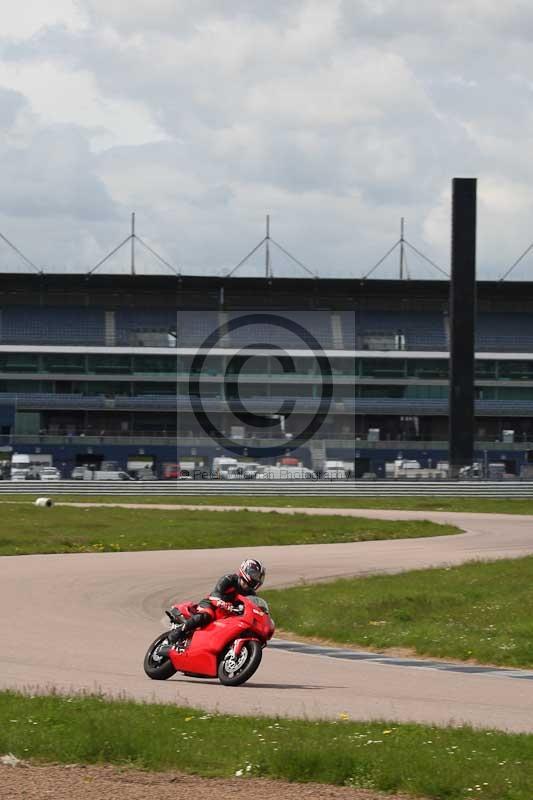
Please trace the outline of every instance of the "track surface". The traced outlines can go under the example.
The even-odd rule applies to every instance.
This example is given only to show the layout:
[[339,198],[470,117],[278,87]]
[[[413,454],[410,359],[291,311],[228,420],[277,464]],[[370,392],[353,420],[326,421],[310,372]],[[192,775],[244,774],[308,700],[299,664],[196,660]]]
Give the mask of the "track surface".
[[[464,674],[366,661],[352,661],[267,648],[260,669],[248,684],[237,689],[178,676],[167,682],[151,682],[143,675],[142,661],[147,645],[162,630],[163,610],[172,601],[202,597],[222,572],[233,570],[243,557],[253,555],[265,560],[268,567],[268,587],[291,585],[301,581],[460,563],[479,558],[518,557],[533,553],[533,518],[518,516],[343,509],[338,513],[388,519],[429,519],[454,523],[468,531],[464,535],[394,541],[255,548],[252,553],[244,548],[209,550],[1,557],[0,567],[0,686],[21,688],[56,687],[62,690],[99,690],[115,695],[121,692],[140,699],[197,706],[228,713],[263,714],[332,718],[345,711],[354,719],[380,719],[445,724],[469,724],[515,731],[533,731],[533,697],[531,681],[491,674]],[[337,513],[334,509],[320,509],[320,513]]]

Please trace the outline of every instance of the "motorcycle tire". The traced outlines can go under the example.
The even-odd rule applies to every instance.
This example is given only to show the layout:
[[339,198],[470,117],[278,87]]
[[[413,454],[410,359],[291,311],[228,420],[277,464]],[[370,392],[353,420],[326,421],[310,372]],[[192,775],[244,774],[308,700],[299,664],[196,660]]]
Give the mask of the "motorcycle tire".
[[[240,685],[247,681],[257,670],[262,660],[262,648],[257,640],[249,640],[244,643],[238,658],[232,663],[230,660],[230,654],[233,644],[228,647],[220,660],[218,668],[218,678],[223,685],[234,686]],[[228,667],[235,667],[237,664],[237,668],[232,670]]]
[[158,636],[151,644],[148,649],[144,659],[144,670],[147,676],[154,680],[165,680],[173,676],[177,671],[173,665],[169,658],[165,658],[160,662],[155,662],[152,657],[155,650],[168,636],[170,631],[166,631]]

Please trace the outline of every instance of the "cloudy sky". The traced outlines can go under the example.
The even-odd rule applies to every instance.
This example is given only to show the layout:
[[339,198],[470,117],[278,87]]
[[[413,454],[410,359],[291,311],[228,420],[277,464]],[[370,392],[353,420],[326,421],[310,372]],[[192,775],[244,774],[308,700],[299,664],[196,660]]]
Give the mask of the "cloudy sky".
[[[418,2],[409,0],[161,0],[3,0],[0,40],[0,232],[45,271],[88,271],[128,235],[131,211],[136,211],[137,233],[165,259],[187,273],[225,274],[264,237],[265,214],[271,214],[271,235],[310,269],[322,275],[357,276],[365,275],[398,239],[401,216],[406,218],[406,239],[445,270],[449,262],[451,178],[455,176],[478,177],[478,271],[481,278],[498,278],[533,241],[533,6],[523,0],[458,0]],[[298,267],[274,248],[271,256],[274,275],[298,274]],[[406,253],[411,277],[439,276],[412,251]],[[23,262],[0,242],[0,269],[14,269]],[[260,274],[265,265],[261,249],[237,274]],[[125,247],[105,264],[112,271],[129,268],[129,253]],[[397,250],[373,275],[386,278],[398,273]],[[533,277],[533,252],[512,272],[515,280]],[[138,270],[152,271],[158,262],[138,246]]]

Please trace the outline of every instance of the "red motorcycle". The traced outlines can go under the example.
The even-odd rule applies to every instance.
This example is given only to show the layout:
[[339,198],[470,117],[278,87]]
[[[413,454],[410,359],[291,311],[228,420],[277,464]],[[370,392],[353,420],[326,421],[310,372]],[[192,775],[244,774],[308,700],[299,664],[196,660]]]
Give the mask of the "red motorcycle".
[[[166,644],[169,631],[162,633],[149,647],[144,660],[144,672],[153,680],[166,680],[179,671],[188,676],[200,678],[218,678],[222,684],[236,686],[245,682],[255,673],[261,662],[263,649],[274,632],[275,628],[266,600],[255,595],[247,596],[238,595],[235,600],[234,612],[230,612],[217,608],[215,619],[203,628],[196,629],[191,636],[170,650],[167,655],[160,655],[159,649]],[[174,629],[196,612],[196,604],[189,602],[177,604],[166,612]]]

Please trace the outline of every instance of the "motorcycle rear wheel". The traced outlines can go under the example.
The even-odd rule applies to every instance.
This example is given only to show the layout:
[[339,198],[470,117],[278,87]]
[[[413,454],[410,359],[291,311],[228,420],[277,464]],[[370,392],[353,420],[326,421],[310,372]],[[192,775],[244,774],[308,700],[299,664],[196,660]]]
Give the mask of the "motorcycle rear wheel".
[[218,670],[218,678],[223,685],[234,686],[240,685],[247,681],[257,670],[262,660],[262,648],[257,640],[249,640],[244,643],[238,657],[235,659],[232,655],[233,644],[228,647],[224,653],[219,663]]
[[151,644],[148,649],[144,659],[144,670],[147,676],[154,680],[165,680],[173,676],[177,671],[173,665],[169,658],[165,657],[159,662],[153,659],[154,652],[167,638],[170,631],[166,631],[158,636]]

